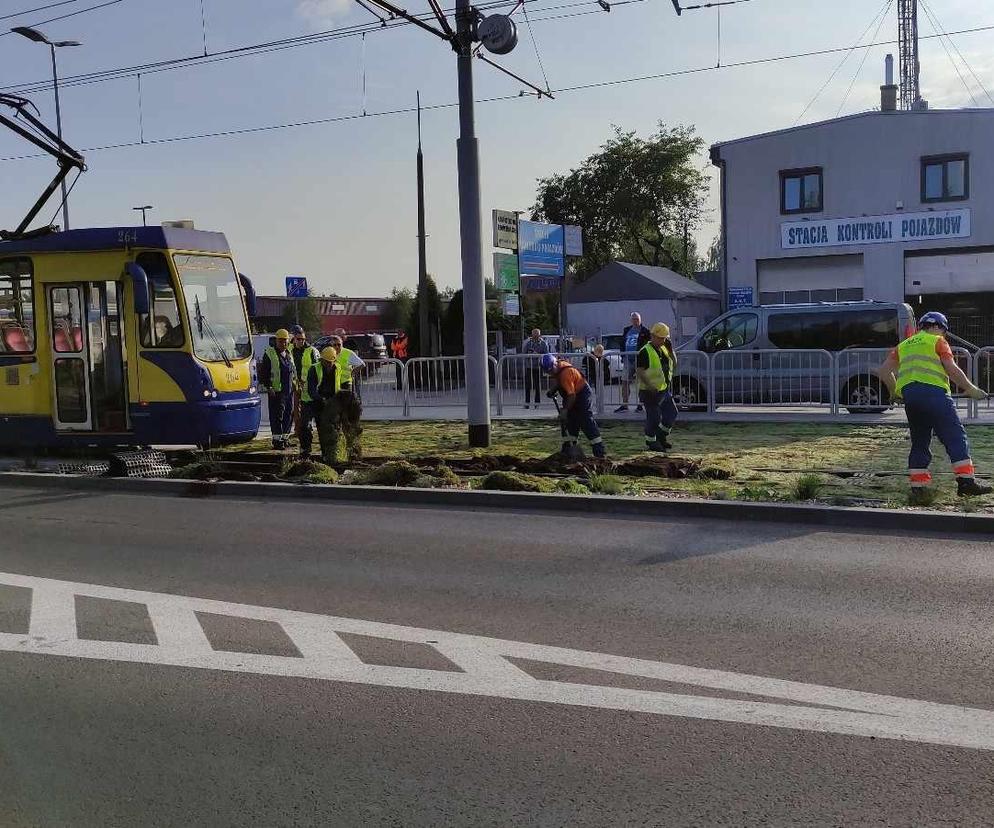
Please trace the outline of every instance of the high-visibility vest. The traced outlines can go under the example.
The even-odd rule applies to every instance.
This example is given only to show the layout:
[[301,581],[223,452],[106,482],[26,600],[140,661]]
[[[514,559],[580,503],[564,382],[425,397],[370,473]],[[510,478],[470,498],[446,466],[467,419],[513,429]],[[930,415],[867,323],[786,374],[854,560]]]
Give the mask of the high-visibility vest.
[[399,359],[406,359],[408,354],[408,337],[394,339],[391,344],[391,348],[394,358]]
[[302,402],[312,402],[307,385],[307,380],[312,366],[320,361],[320,357],[317,349],[307,344],[301,356],[301,368],[300,375],[302,378],[300,393],[300,398]]
[[668,367],[665,371],[660,356],[658,352],[650,341],[641,348],[648,354],[649,368],[645,373],[645,381],[640,376],[639,383],[640,389],[663,392],[669,388],[671,382],[673,369],[675,365],[675,354],[669,354]]
[[354,353],[352,350],[342,347],[337,360],[338,376],[336,383],[336,390],[342,386],[348,384],[351,388],[352,378],[352,369],[350,365],[350,358]]
[[947,394],[951,392],[950,381],[941,360],[936,352],[936,346],[941,336],[924,332],[919,332],[900,343],[898,347],[899,364],[896,389],[899,396],[907,384],[915,382],[943,388]]
[[[282,385],[281,370],[281,361],[280,356],[274,347],[268,346],[265,351],[264,356],[270,362],[270,382],[269,387],[272,392],[277,393],[281,393],[283,389]],[[291,354],[290,353],[291,384],[297,380],[296,366]]]
[[[320,390],[324,375],[324,362],[319,359],[313,364],[311,370],[315,373],[317,390]],[[336,394],[341,389],[341,373],[336,364],[335,381],[335,385],[334,390]]]

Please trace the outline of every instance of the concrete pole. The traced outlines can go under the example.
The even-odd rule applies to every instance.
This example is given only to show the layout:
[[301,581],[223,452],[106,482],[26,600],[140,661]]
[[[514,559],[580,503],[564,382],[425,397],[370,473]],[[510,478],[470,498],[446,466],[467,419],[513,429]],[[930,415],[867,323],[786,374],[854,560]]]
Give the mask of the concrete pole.
[[418,199],[417,203],[418,217],[418,260],[419,264],[418,287],[418,324],[419,328],[418,345],[418,355],[422,357],[435,356],[432,348],[429,328],[426,252],[425,203],[423,159],[421,140],[421,125],[420,96],[418,92],[418,139],[417,162],[417,177]]
[[487,448],[490,444],[490,415],[484,280],[482,265],[482,243],[478,145],[475,133],[472,68],[473,11],[469,0],[456,0],[457,35],[459,43],[457,60],[460,133],[457,143],[463,296],[464,304],[464,345],[468,402],[468,436],[470,447]]

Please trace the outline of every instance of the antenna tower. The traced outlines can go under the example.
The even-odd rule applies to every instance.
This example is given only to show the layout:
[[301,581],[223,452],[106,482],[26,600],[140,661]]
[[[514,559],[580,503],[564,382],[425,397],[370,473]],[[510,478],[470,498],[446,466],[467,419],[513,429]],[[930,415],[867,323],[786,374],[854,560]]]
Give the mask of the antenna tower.
[[918,0],[898,0],[899,51],[900,59],[900,108],[904,110],[919,110],[927,108],[927,102],[922,100],[920,92],[920,72],[918,26]]

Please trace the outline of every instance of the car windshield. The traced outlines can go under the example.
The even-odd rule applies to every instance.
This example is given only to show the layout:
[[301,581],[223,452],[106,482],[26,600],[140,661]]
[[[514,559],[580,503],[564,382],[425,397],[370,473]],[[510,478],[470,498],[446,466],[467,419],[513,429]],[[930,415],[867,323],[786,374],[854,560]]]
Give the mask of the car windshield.
[[186,304],[195,355],[203,360],[217,362],[252,356],[252,347],[238,277],[231,259],[221,256],[175,254],[174,259]]

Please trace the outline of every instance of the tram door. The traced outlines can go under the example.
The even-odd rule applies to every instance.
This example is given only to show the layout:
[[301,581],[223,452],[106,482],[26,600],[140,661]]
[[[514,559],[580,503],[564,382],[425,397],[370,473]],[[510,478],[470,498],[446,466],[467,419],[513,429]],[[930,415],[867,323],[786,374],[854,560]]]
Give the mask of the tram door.
[[126,373],[126,352],[122,335],[122,292],[119,283],[109,281],[53,286],[49,288],[49,302],[53,366],[56,429],[65,431],[123,432],[128,431]]

